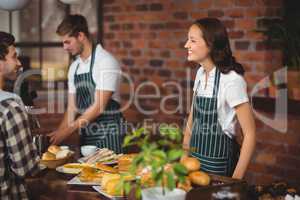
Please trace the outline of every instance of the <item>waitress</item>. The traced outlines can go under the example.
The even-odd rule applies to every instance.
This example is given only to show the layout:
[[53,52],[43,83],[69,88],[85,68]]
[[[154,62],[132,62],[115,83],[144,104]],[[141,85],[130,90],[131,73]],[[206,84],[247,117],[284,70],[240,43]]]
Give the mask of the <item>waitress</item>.
[[[188,38],[185,46],[188,50],[188,60],[198,63],[199,67],[197,73],[193,90],[194,92],[192,107],[184,134],[183,148],[193,156],[199,159],[201,163],[201,170],[211,173],[241,179],[243,178],[255,147],[255,125],[251,107],[248,100],[246,83],[243,77],[244,71],[242,65],[236,62],[232,54],[228,37],[225,27],[218,19],[212,18],[204,18],[194,22],[191,26],[188,33]],[[243,140],[241,149],[235,139],[236,133],[235,128],[237,120],[240,124],[243,134]]]
[[[49,134],[51,144],[59,144],[77,130],[80,129],[81,141],[81,145],[95,145],[101,148],[109,148],[117,153],[121,153],[124,133],[124,120],[122,115],[119,111],[120,107],[119,83],[120,83],[121,72],[120,67],[116,59],[99,44],[95,46],[92,42],[86,19],[80,15],[68,15],[61,23],[58,27],[56,32],[62,39],[64,49],[72,55],[77,56],[75,61],[71,65],[68,74],[68,105],[67,110],[61,123],[57,130]],[[80,114],[78,118],[74,117]]]

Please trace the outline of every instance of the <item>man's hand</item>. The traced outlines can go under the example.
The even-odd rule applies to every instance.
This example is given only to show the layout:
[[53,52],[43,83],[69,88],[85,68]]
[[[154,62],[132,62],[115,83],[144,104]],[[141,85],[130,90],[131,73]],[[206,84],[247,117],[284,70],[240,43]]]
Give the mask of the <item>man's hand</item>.
[[54,145],[58,145],[59,144],[69,136],[72,134],[72,130],[71,132],[69,128],[63,128],[52,132],[46,135],[49,137],[50,137],[50,143]]

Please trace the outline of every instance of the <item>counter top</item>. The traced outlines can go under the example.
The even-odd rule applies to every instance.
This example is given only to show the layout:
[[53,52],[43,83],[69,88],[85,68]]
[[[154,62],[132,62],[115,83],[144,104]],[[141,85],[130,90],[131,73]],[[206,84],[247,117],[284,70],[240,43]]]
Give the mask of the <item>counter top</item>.
[[55,200],[75,200],[79,199],[84,200],[95,200],[93,199],[102,200],[108,199],[104,197],[92,189],[91,186],[71,186],[66,184],[73,176],[60,173],[55,170],[51,169],[45,169],[44,171],[40,172],[38,176],[27,178],[26,181],[28,187],[28,191],[30,199],[37,200],[37,199],[46,200],[50,199]]
[[[27,184],[29,193],[30,199],[35,200],[97,200],[108,200],[110,199],[96,192],[91,186],[78,185],[67,185],[67,182],[75,176],[60,173],[55,170],[51,169],[45,169],[44,171],[40,172],[37,176],[26,179]],[[212,193],[218,191],[223,186],[221,185],[219,186],[196,188],[193,189],[189,192],[187,194],[186,200],[198,200],[200,195],[202,199],[210,199]],[[237,192],[245,196],[246,184],[242,182],[230,186],[231,191]],[[230,178],[216,176],[212,174],[212,179],[220,180],[225,182],[228,180],[230,184]],[[130,200],[135,199],[131,197]]]

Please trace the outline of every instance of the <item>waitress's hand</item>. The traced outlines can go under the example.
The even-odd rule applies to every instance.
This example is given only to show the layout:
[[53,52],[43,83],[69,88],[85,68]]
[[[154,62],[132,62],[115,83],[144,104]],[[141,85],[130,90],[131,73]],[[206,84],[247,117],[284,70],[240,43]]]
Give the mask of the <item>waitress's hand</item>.
[[53,145],[57,145],[59,144],[69,136],[72,134],[72,130],[71,132],[68,128],[62,128],[64,129],[59,129],[48,134],[47,135],[49,138],[50,136],[50,143]]

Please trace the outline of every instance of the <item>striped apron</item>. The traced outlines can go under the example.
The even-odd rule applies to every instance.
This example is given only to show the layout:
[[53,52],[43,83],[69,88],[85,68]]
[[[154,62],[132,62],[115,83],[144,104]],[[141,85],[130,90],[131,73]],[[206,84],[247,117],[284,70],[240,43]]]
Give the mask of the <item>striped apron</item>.
[[[94,120],[88,124],[84,127],[80,129],[80,141],[81,145],[95,145],[101,148],[107,148],[119,153],[123,153],[122,145],[124,137],[125,129],[125,121],[121,112],[119,111],[120,105],[119,103],[111,98],[107,104],[105,111]],[[77,66],[75,73],[74,79],[74,83],[76,90],[76,105],[79,112],[82,113],[89,107],[93,104],[96,85],[93,79],[92,74],[93,67],[95,59],[95,48],[93,45],[91,61],[90,65],[89,72],[82,74],[77,74],[79,63]]]
[[197,96],[197,92],[200,84],[200,80],[197,86],[193,100],[193,117],[192,134],[190,144],[190,150],[192,156],[198,158],[201,163],[201,170],[209,173],[221,175],[226,176],[232,176],[234,170],[239,156],[239,147],[235,139],[232,139],[224,133],[221,126],[218,121],[217,102],[217,97],[219,88],[220,76],[220,71],[216,68],[215,76],[213,94],[211,98],[207,97]]

